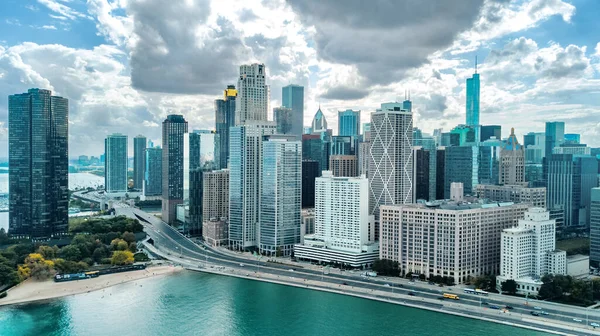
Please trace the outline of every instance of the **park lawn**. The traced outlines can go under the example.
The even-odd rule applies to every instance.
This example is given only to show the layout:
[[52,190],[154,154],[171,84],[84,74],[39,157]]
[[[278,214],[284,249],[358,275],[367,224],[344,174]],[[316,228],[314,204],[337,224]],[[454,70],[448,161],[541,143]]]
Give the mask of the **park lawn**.
[[560,250],[568,251],[577,249],[585,247],[588,247],[590,242],[588,238],[571,238],[573,239],[560,240],[556,242],[556,248]]

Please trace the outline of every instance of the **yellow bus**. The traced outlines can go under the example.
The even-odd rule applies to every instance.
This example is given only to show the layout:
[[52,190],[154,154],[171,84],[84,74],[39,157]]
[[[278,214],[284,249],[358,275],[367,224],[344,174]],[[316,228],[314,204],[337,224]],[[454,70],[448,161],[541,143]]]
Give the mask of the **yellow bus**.
[[449,299],[459,300],[459,299],[458,295],[446,293],[445,294],[444,292],[443,297]]

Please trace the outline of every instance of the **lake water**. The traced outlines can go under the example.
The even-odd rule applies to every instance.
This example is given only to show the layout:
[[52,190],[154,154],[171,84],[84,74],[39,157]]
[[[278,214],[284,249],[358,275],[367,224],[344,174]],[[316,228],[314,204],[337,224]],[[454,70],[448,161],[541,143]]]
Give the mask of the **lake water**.
[[120,285],[103,290],[44,303],[0,308],[0,335],[224,335],[260,336],[281,335],[292,336],[299,335],[378,335],[445,336],[450,335],[473,336],[488,335],[503,336],[545,335],[534,331],[481,321],[347,296],[230,277],[190,272],[183,272],[176,275],[144,280]]
[[[104,184],[104,177],[99,176],[87,173],[69,173],[69,189],[73,190],[81,188],[93,187],[94,188]],[[7,193],[9,189],[8,182],[8,173],[0,173],[0,194]]]

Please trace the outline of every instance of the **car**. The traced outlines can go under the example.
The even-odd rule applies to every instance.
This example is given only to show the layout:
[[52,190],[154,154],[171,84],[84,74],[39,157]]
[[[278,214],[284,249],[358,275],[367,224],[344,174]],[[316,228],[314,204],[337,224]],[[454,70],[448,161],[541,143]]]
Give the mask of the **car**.
[[390,287],[390,285],[388,284],[384,284],[385,287]]
[[239,264],[240,267],[244,267],[244,264],[242,263]]
[[510,310],[514,309],[514,307],[509,305],[507,305],[506,304],[505,309]]
[[428,284],[430,285],[434,285],[434,282],[429,281]]
[[539,312],[543,315],[549,315],[549,313],[545,311],[544,311]]
[[480,303],[483,305],[489,305],[489,303],[484,301],[485,302]]
[[444,297],[438,297],[438,300],[444,300]]
[[415,296],[415,293],[413,292],[409,292],[408,295],[411,296]]
[[573,321],[576,322],[582,322],[582,320],[577,318],[573,318]]
[[342,284],[347,286],[349,284],[345,282],[342,282],[344,283]]
[[499,311],[500,307],[496,305],[489,305],[489,308],[492,309],[498,309]]
[[293,272],[294,272],[294,269],[288,269],[288,271]]
[[591,325],[589,326],[596,327],[600,327],[600,324],[593,322],[589,324]]
[[542,310],[542,308],[541,307],[535,306],[534,309],[537,310]]
[[534,316],[539,316],[539,313],[534,311],[531,311],[530,314]]

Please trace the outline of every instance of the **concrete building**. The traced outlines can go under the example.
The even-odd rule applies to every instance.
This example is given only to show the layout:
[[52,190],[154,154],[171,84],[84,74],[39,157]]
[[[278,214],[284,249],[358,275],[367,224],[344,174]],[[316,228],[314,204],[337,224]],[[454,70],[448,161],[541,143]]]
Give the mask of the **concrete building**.
[[128,189],[128,181],[127,176],[128,164],[128,139],[126,135],[116,133],[108,136],[105,140],[105,153],[106,157],[105,164],[105,192],[111,194],[122,193],[126,193]]
[[503,229],[513,227],[529,206],[525,204],[503,203],[487,203],[480,200],[471,202],[439,201],[426,204],[418,204],[387,206],[381,206],[380,259],[387,259],[399,262],[401,271],[423,274],[427,277],[440,275],[453,278],[455,283],[464,283],[472,278],[486,274],[498,274],[500,263],[500,235]]
[[262,148],[260,210],[259,221],[260,225],[259,238],[259,252],[268,256],[288,256],[292,254],[294,245],[300,243],[300,239],[302,199],[302,154],[301,143],[296,136],[272,135],[263,137]]
[[316,178],[320,176],[321,172],[319,169],[319,162],[312,160],[302,160],[302,208],[314,208],[315,190],[315,182]]
[[371,115],[371,144],[369,162],[369,213],[375,216],[376,220],[379,216],[379,209],[381,205],[390,205],[411,203],[413,199],[413,161],[412,142],[413,120],[412,113],[404,109],[402,103],[383,103],[377,111]]
[[338,111],[338,134],[341,136],[349,136],[356,137],[360,134],[361,112],[360,110],[355,111],[350,109],[343,111]]
[[301,239],[300,244],[304,244],[304,236],[311,235],[315,233],[315,208],[306,208],[302,209],[301,218],[301,231],[300,229]]
[[203,226],[202,230],[204,239],[209,245],[214,246],[228,246],[228,226],[227,219],[228,218],[224,217],[219,219],[215,218],[211,218],[203,222]]
[[40,89],[29,89],[27,93],[17,94],[8,96],[8,126],[8,151],[9,162],[8,177],[8,204],[9,208],[8,219],[8,233],[17,238],[48,239],[66,234],[68,230],[68,208],[69,204],[68,183],[68,120],[69,108],[67,99],[52,95],[51,91]]
[[358,176],[357,169],[357,157],[354,155],[331,155],[329,159],[329,168],[332,172],[334,176],[339,177],[354,177]]
[[177,205],[183,203],[184,195],[184,134],[188,132],[188,124],[182,115],[168,115],[162,125],[162,198],[162,220],[173,226],[176,220],[176,213]]
[[587,144],[571,143],[565,143],[553,148],[552,154],[564,154],[583,155],[587,156],[591,155],[591,148],[586,145]]
[[158,147],[150,147],[146,149],[145,159],[145,176],[144,181],[143,194],[146,198],[149,197],[153,197],[162,196],[162,151],[161,147],[157,146]]
[[534,207],[546,208],[546,187],[532,188],[522,185],[493,185],[481,184],[476,186],[475,193],[477,198],[482,199],[487,199],[491,201],[504,202],[526,203]]
[[218,169],[226,169],[229,161],[229,128],[235,126],[235,116],[237,91],[234,85],[228,85],[224,92],[224,98],[215,100],[215,119],[216,133],[219,146],[217,166]]
[[292,126],[288,134],[293,135],[300,139],[303,133],[304,117],[304,87],[299,85],[292,84],[282,87],[282,106],[292,109],[292,115],[291,122]]
[[596,187],[591,189],[590,224],[590,265],[596,268],[600,268],[600,188]]
[[498,183],[501,185],[513,185],[523,183],[525,180],[525,154],[524,147],[518,143],[518,141],[514,133],[514,128],[511,128],[511,133],[501,150],[500,155],[501,162],[500,165],[499,179]]
[[567,256],[566,261],[566,274],[573,277],[580,278],[589,276],[590,272],[590,256],[584,255],[579,255],[575,255]]
[[146,137],[139,135],[134,138],[134,147],[133,184],[134,189],[142,190],[145,173],[145,153],[147,141]]
[[368,186],[368,181],[365,176],[357,177],[334,177],[330,171],[323,171],[323,177],[317,178],[316,185],[315,218],[315,235],[305,235],[303,244],[297,244],[294,248],[295,257],[302,260],[308,260],[331,264],[344,264],[351,267],[366,267],[376,260],[379,254],[378,245],[369,240],[369,222],[372,218],[369,213],[367,194]]
[[238,80],[238,94],[236,98],[236,107],[235,114],[236,126],[243,125],[249,121],[260,122],[266,122],[268,118],[270,95],[269,88],[266,84],[266,68],[264,64],[255,64],[248,65],[240,65],[240,74]]
[[262,143],[263,136],[276,134],[276,125],[272,122],[259,122],[253,123],[249,122],[243,125],[230,128],[230,177],[229,200],[230,209],[229,214],[229,240],[230,248],[237,250],[244,250],[258,246],[259,218],[259,212],[261,192],[261,183]]
[[501,237],[501,249],[500,274],[496,279],[496,285],[499,292],[503,282],[510,279],[517,281],[517,293],[537,295],[542,284],[541,277],[547,274],[566,275],[566,252],[556,250],[555,241],[555,234],[556,228],[555,221],[551,219],[549,212],[542,208],[530,208],[524,215],[524,219],[520,219],[517,226],[503,230]]
[[227,246],[229,238],[228,230],[229,200],[229,170],[227,169],[212,171],[203,173],[202,218],[203,216],[202,227],[202,235],[205,241],[214,246]]

